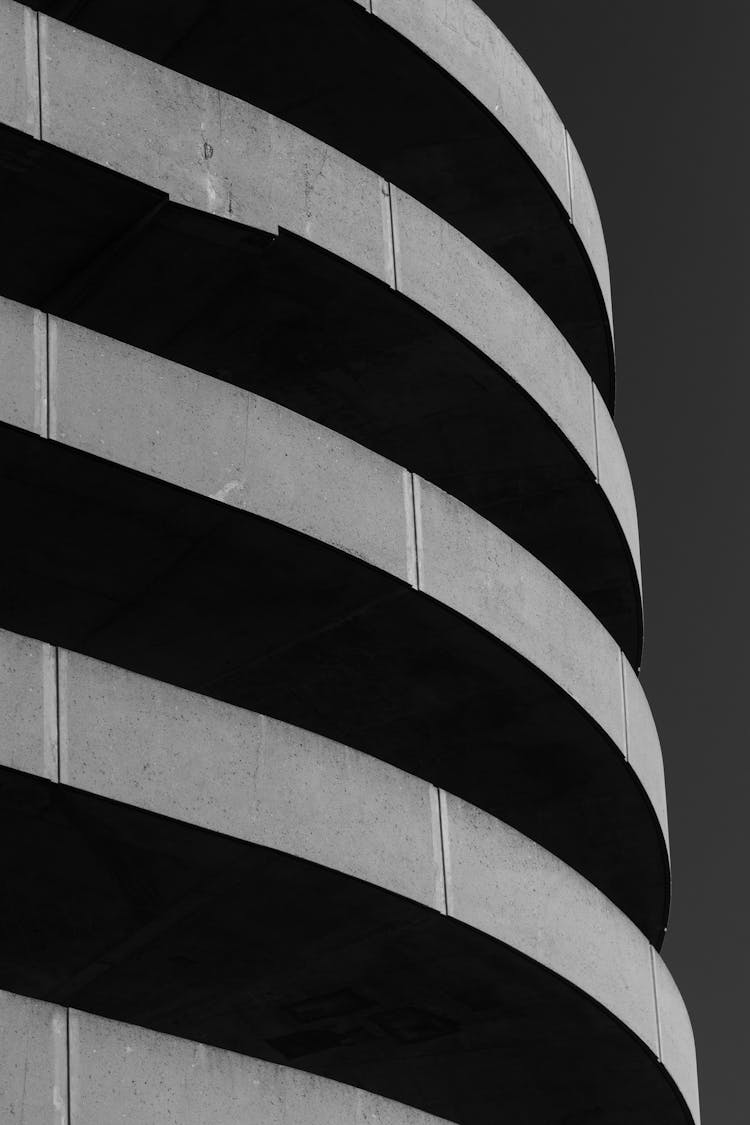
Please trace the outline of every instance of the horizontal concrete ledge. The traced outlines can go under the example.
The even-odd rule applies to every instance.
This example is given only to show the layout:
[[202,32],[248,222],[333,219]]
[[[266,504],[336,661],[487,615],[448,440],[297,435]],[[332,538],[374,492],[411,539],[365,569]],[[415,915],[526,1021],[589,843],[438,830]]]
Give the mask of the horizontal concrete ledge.
[[[150,186],[4,128],[3,234],[6,250],[0,270],[0,292],[266,395],[376,450],[457,495],[529,548],[586,602],[638,666],[642,634],[636,519],[629,474],[616,433],[587,376],[553,326],[523,291],[492,262],[402,194],[393,200],[399,222],[401,293],[377,279],[383,251],[372,273],[289,233],[269,234],[265,216],[255,228],[170,201]],[[351,203],[369,192],[378,231],[382,237],[381,191],[375,176],[369,186],[351,180],[342,196]],[[293,222],[305,232],[302,213]]]
[[490,21],[465,0],[450,5],[450,14],[437,2],[377,3],[371,13],[351,0],[315,0],[307,5],[287,0],[267,0],[248,5],[234,1],[186,4],[178,14],[168,2],[107,1],[74,7],[49,0],[40,8],[83,29],[290,121],[375,170],[430,207],[497,260],[528,289],[572,343],[611,406],[614,390],[608,268],[598,213],[582,167],[562,125],[532,74]]
[[[449,807],[450,832],[455,832],[456,884],[469,892],[454,908],[468,923],[320,865],[2,767],[0,774],[0,841],[18,857],[9,874],[6,902],[12,903],[0,940],[0,985],[14,992],[308,1071],[467,1125],[492,1123],[502,1111],[536,1124],[570,1120],[592,1106],[625,1122],[689,1123],[690,1115],[675,1082],[685,1078],[690,1045],[689,1027],[680,1029],[681,1008],[670,1005],[671,1053],[658,1058],[657,1003],[650,951],[638,932],[606,905],[599,912],[583,888],[570,888],[521,840],[502,839],[490,825],[493,846],[476,848],[477,828],[463,806]],[[480,931],[482,892],[500,892],[490,911],[502,937]],[[548,964],[556,960],[585,981],[586,991]],[[502,860],[499,879],[481,874],[487,859]],[[507,940],[518,935],[534,952],[522,953]],[[504,900],[514,904],[507,919],[496,909]],[[548,912],[537,935],[542,897]],[[591,997],[604,984],[607,995]]]
[[[460,538],[465,529],[440,502],[440,493],[422,492],[421,524],[427,567],[423,592],[382,569],[276,522],[4,425],[0,450],[0,484],[7,544],[1,560],[0,622],[7,627],[289,721],[397,764],[495,812],[570,862],[617,902],[658,944],[665,926],[669,880],[665,842],[653,807],[616,742],[620,676],[616,650],[608,664],[585,663],[564,681],[581,702],[553,680],[556,645],[565,637],[564,606],[529,574],[527,632],[509,614],[506,640],[472,621],[483,609],[466,585],[467,605],[440,602],[442,580],[461,559]],[[507,553],[515,583],[523,580],[523,558]],[[536,653],[536,631],[545,619],[551,626]],[[453,545],[442,558],[438,546],[449,535]],[[584,709],[587,698],[600,717],[598,722]],[[587,631],[576,640],[596,644]]]

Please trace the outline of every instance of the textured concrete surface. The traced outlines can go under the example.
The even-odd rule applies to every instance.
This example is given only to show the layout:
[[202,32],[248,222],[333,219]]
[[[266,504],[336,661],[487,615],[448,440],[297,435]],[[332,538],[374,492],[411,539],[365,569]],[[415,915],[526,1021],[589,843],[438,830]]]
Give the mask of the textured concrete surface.
[[597,449],[597,470],[600,484],[617,514],[621,529],[624,534],[640,580],[641,572],[640,541],[635,499],[628,465],[616,427],[597,389],[592,387]]
[[2,724],[0,739],[0,764],[56,780],[58,772],[56,750],[57,743],[54,668],[55,653],[50,645],[0,629],[0,720]]
[[79,788],[312,860],[442,910],[443,880],[435,791],[431,785],[368,756],[295,727],[74,654],[62,652],[60,662],[61,780]]
[[67,1112],[67,1020],[64,1008],[0,990],[0,1117],[5,1125],[72,1125]]
[[139,1028],[71,1011],[71,1125],[113,1125],[126,1121],[133,1125],[249,1125],[252,1121],[270,1125],[364,1125],[428,1125],[439,1120],[420,1111],[364,1091],[311,1074]]
[[611,323],[612,313],[608,263],[599,214],[584,168],[560,118],[535,77],[517,52],[485,13],[469,0],[417,0],[406,5],[399,0],[373,0],[373,13],[408,39],[443,68],[473,95],[509,132],[533,160],[568,211],[590,257],[603,294]]
[[666,965],[658,955],[653,953],[655,985],[659,1017],[660,1055],[663,1062],[686,1100],[696,1125],[700,1125],[700,1106],[694,1040],[690,1018],[681,995]]
[[[272,232],[282,226],[384,280],[390,279],[390,232],[379,178],[345,156],[265,112],[43,15],[40,24],[45,140],[168,192],[176,201]],[[593,470],[594,438],[588,391],[590,380],[574,352],[544,313],[497,263],[403,192],[393,192],[399,222],[398,266],[404,292],[452,327],[507,371],[555,422]],[[620,509],[622,467],[619,459],[603,467],[601,479],[619,520],[628,527],[629,511]],[[606,444],[599,457],[607,458]]]
[[42,423],[46,421],[46,359],[44,339],[46,320],[44,314],[16,302],[0,297],[0,417],[11,424],[42,433]]
[[[263,66],[270,114],[178,73],[195,47],[195,23],[163,53],[173,72],[99,40],[11,2],[0,0],[0,110],[7,261],[0,287],[30,305],[0,299],[0,418],[3,440],[0,475],[10,543],[3,561],[2,623],[89,653],[86,657],[13,634],[0,633],[0,806],[11,902],[0,957],[5,986],[189,1037],[192,1062],[162,1038],[74,1013],[70,1043],[68,1013],[4,995],[13,1042],[0,1062],[0,1110],[25,1121],[75,1125],[109,1114],[208,1115],[270,1115],[258,1089],[286,1100],[281,1117],[331,1120],[353,1112],[289,1068],[265,1078],[225,1051],[210,1060],[202,1040],[356,1083],[470,1125],[495,1122],[502,1090],[511,1115],[539,1125],[559,1110],[568,1121],[609,1099],[624,1121],[683,1122],[682,1109],[654,1056],[662,1061],[699,1120],[692,1031],[674,982],[646,939],[593,884],[604,887],[658,945],[667,913],[666,805],[659,742],[646,699],[622,649],[639,655],[641,616],[632,612],[633,570],[617,570],[629,546],[640,578],[637,522],[628,469],[608,411],[578,354],[611,401],[611,344],[593,273],[612,323],[607,258],[593,191],[571,139],[527,67],[471,0],[377,0],[328,8],[363,45],[363,72],[381,57],[411,68],[460,125],[446,142],[431,141],[419,95],[411,157],[372,135],[373,167],[393,181],[428,150],[444,195],[463,144],[470,170],[496,159],[487,180],[526,201],[493,229],[482,216],[494,186],[468,222],[513,254],[541,256],[525,282],[564,333],[499,265],[422,204],[324,143],[304,104],[290,113],[311,135],[286,124]],[[371,426],[378,409],[401,425],[390,385],[363,426],[347,430],[347,395],[366,397],[362,367],[423,379],[441,357],[475,394],[456,397],[472,416],[496,369],[523,445],[537,431],[543,451],[522,479],[509,472],[488,502],[523,508],[538,484],[552,515],[587,552],[576,519],[590,504],[601,586],[571,580],[593,612],[527,550],[461,502],[399,466],[423,472]],[[319,418],[365,445],[236,386],[236,365],[262,366],[264,349],[289,365],[264,372],[305,389],[291,405],[303,411],[314,371],[331,415]],[[470,801],[502,787],[523,831],[532,789],[537,803],[528,836],[442,789],[455,777]],[[182,339],[173,363],[31,308],[33,304],[120,336],[129,318],[143,334],[130,342],[157,352]],[[171,308],[133,291],[139,271],[167,279],[176,259],[183,263]],[[425,1115],[356,1092],[357,1118],[413,1122]],[[396,326],[361,362],[356,295],[374,324]],[[299,1030],[311,1011],[342,997],[349,1022]],[[442,371],[432,403],[436,432],[458,413]],[[502,123],[547,179],[558,203],[473,98]],[[436,442],[450,479],[478,471]],[[602,607],[621,598],[637,639]],[[243,294],[218,310],[219,294],[197,272]],[[533,835],[581,866],[592,884],[531,839]],[[265,332],[242,337],[257,303]],[[121,303],[96,282],[112,268]],[[444,1059],[410,1044],[443,1039]],[[339,90],[360,98],[363,81],[350,75]],[[535,1051],[543,1061],[544,1083],[526,1071]],[[432,204],[413,166],[409,190]],[[325,123],[325,91],[307,98]],[[545,473],[567,494],[558,511]],[[279,23],[270,6],[260,18],[265,34]],[[202,1093],[192,1100],[184,1072],[188,1066]],[[133,1076],[131,1054],[153,1056]]]
[[248,104],[47,17],[40,17],[40,49],[43,62],[44,139],[168,192],[176,201],[272,232],[280,226],[314,242],[382,279],[386,277],[379,178],[347,157],[283,121]]
[[577,599],[527,552],[487,522],[433,486],[420,480],[418,487],[420,562],[420,589],[441,600],[496,635],[541,669],[593,716],[619,748],[624,751],[624,725],[618,648],[604,629]]
[[231,505],[277,521],[354,554],[400,578],[408,579],[406,518],[402,469],[329,429],[244,390],[63,321],[50,318],[51,437]]
[[601,1002],[657,1053],[657,1036],[650,947],[645,938],[610,902],[570,868],[508,826],[451,795],[443,795],[442,822],[445,836],[448,913],[503,940],[555,971]]
[[[82,790],[307,859],[415,899],[487,933],[541,963],[599,1001],[638,1034],[656,1054],[659,1050],[650,949],[642,935],[604,896],[564,863],[498,819],[449,794],[439,795],[430,784],[360,753],[283,723],[63,650],[59,655],[55,717],[59,716],[60,781]],[[2,654],[22,655],[5,680],[26,727],[25,744],[42,756],[45,744],[40,698],[46,688],[41,658],[48,646],[2,632]],[[666,1011],[661,1015],[670,1068],[681,1085],[689,1081],[690,1046],[684,1044],[684,1009],[670,977],[664,980]],[[41,773],[29,752],[7,763],[27,772]]]
[[373,0],[373,14],[400,33],[450,74],[496,117],[534,161],[564,205],[568,207],[568,189],[564,126],[538,81],[517,52],[483,11],[468,0],[418,0],[405,4],[398,0]]
[[602,226],[593,190],[584,166],[570,135],[567,135],[570,184],[570,212],[572,221],[591,261],[600,285],[611,324],[613,319],[610,275],[608,258]]
[[[6,985],[134,1023],[276,1061],[286,1061],[474,1125],[490,1125],[507,1098],[515,1111],[522,1104],[534,1125],[549,1120],[551,1110],[573,1113],[593,1100],[608,1111],[625,1107],[632,1122],[649,1112],[667,1125],[685,1120],[652,1050],[649,1014],[656,1016],[653,978],[642,972],[644,943],[610,905],[542,850],[472,810],[443,801],[452,918],[329,868],[194,827],[12,771],[0,771],[2,845],[22,844],[8,882],[17,907],[0,939],[0,962]],[[692,1044],[679,1000],[672,992],[664,1019],[667,1064],[690,1097]],[[58,918],[53,945],[44,940],[50,909]],[[636,1031],[636,1037],[608,1014],[608,1009]],[[485,1046],[480,1060],[475,1055],[478,1035]],[[439,1038],[426,1052],[412,1047]]]
[[513,278],[466,239],[416,201],[395,188],[391,191],[394,209],[394,228],[397,240],[399,289],[462,335],[510,375],[541,406],[566,435],[591,469],[595,471],[594,433],[590,407],[591,381],[573,350],[544,313]]
[[4,0],[0,5],[0,57],[2,61],[0,68],[0,103],[5,121],[13,127],[35,136],[39,136],[39,88],[37,42],[37,16],[35,11],[10,0]]
[[[419,525],[415,530],[411,493],[405,495],[402,469],[323,427],[248,392],[50,316],[49,323],[50,393],[50,437],[313,536],[402,579],[415,582],[418,570],[423,591],[470,618],[538,667],[586,710],[623,752],[625,747],[622,683],[617,646],[589,611],[547,569],[505,534],[462,504],[425,482],[418,484]],[[16,397],[7,404],[10,420],[38,415],[42,392],[32,353],[46,352],[47,342],[22,306],[5,303],[13,354],[22,353]],[[656,797],[663,825],[663,791],[652,784],[662,771],[659,746],[645,726],[645,747],[640,747],[642,723],[631,732],[633,766],[649,794]]]
[[665,841],[669,847],[669,838],[664,770],[658,733],[650,707],[643,688],[637,676],[627,660],[623,659],[623,682],[628,733],[627,752],[629,763],[635,771],[649,796],[652,805],[659,819]]

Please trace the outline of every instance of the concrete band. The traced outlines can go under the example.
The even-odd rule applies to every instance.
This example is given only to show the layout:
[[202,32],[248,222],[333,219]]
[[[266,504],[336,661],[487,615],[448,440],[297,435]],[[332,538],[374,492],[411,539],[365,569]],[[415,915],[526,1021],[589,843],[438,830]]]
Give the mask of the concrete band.
[[[569,442],[581,459],[580,470],[596,477],[578,535],[573,531],[582,483],[572,482],[564,533],[540,538],[542,525],[549,526],[549,506],[533,526],[509,528],[563,577],[606,622],[637,665],[641,643],[640,564],[635,506],[625,458],[608,411],[573,352],[539,308],[503,270],[421,205],[395,189],[384,197],[382,181],[353,162],[265,113],[55,22],[41,20],[43,131],[45,140],[169,192],[173,200],[262,229],[293,231],[388,283],[444,323],[501,369],[524,394],[516,397],[512,410],[519,423],[519,448],[542,448],[540,427],[554,425],[560,453]],[[513,504],[498,508],[499,496],[476,494],[478,466],[457,465],[448,477],[447,460],[457,456],[446,449],[442,471],[430,454],[412,466],[443,485],[492,519],[493,508],[500,522],[513,519]],[[33,92],[33,73],[24,85],[17,75],[14,96],[6,95],[7,122],[24,127],[29,122],[18,106],[20,86]],[[525,395],[543,412],[531,441],[521,442]],[[3,11],[15,16],[15,40],[31,25],[16,4]],[[544,489],[537,466],[523,492],[525,498]],[[382,450],[402,461],[415,444],[405,431],[403,448]],[[513,460],[506,435],[498,433],[489,445]],[[560,504],[560,482],[571,469],[557,465],[553,503]],[[588,570],[576,580],[575,552],[586,554]],[[460,417],[471,404],[458,400],[445,406]],[[19,69],[23,56],[14,48],[8,60]],[[461,441],[464,461],[477,438]],[[508,417],[509,409],[498,402],[496,416]],[[613,572],[607,588],[602,589],[602,573]],[[485,461],[482,489],[491,487]],[[304,404],[292,400],[286,404],[305,412]],[[466,391],[471,391],[472,377],[467,370]],[[363,441],[364,431],[349,434]]]
[[509,268],[568,335],[611,404],[613,365],[608,270],[598,214],[585,173],[567,133],[536,80],[491,22],[468,1],[362,5],[348,0],[324,0],[306,5],[279,0],[247,6],[234,2],[193,4],[178,13],[165,3],[89,3],[73,8],[56,0],[47,0],[42,9],[97,35],[260,106],[322,138],[377,171],[440,214]]
[[[103,797],[305,859],[403,895],[484,932],[546,967],[604,1006],[658,1054],[691,1103],[694,1072],[689,1023],[673,984],[645,939],[611,903],[564,864],[508,826],[429,784],[339,745],[278,722],[86,658],[7,633],[2,635],[3,687],[14,706],[7,718],[1,763]],[[89,1002],[105,1014],[120,1015],[105,969],[104,993],[89,994]],[[21,969],[12,944],[0,949],[6,979]],[[69,939],[61,927],[57,956],[65,964]],[[97,852],[108,852],[101,827],[93,835]],[[14,798],[13,808],[33,809],[35,800]],[[55,850],[66,856],[65,832],[58,835]],[[33,913],[24,916],[24,932],[34,934]],[[34,965],[34,940],[20,962]],[[104,955],[102,963],[117,966],[123,958]],[[63,971],[56,971],[57,989],[66,988]],[[84,971],[77,987],[85,990],[91,975]],[[194,1039],[194,1025],[186,1023],[181,1032]],[[27,885],[37,887],[41,875],[35,870]],[[125,969],[132,939],[124,938]],[[102,915],[109,890],[100,893]],[[85,952],[78,941],[76,956],[79,963]],[[88,863],[78,855],[79,875]],[[42,967],[33,979],[46,981]]]
[[[309,1125],[330,1125],[375,1120],[385,1125],[432,1125],[440,1120],[413,1108],[346,1085],[296,1070],[109,1020],[5,993],[0,999],[3,1022],[17,1033],[0,1063],[6,1102],[10,1110],[17,1104],[25,1081],[29,1125],[97,1125],[114,1111],[135,1125],[151,1125],[152,1121],[177,1120],[186,1125],[203,1125],[207,1121],[238,1123],[260,1120],[275,1125],[304,1120]],[[17,1049],[20,1041],[28,1046],[23,1054]]]
[[7,371],[0,419],[241,510],[278,522],[367,562],[463,615],[513,650],[561,688],[599,727],[603,754],[607,739],[617,747],[647,794],[666,840],[668,836],[661,751],[650,711],[635,673],[603,627],[557,578],[503,532],[433,486],[329,430],[254,395],[58,319],[50,318],[9,302],[0,302]]
[[612,312],[609,269],[605,242],[596,202],[583,165],[570,136],[541,85],[517,52],[487,15],[471,0],[420,0],[407,4],[394,0],[373,0],[372,13],[400,33],[456,79],[505,128],[532,160],[564,206],[588,254],[603,296],[611,324]]
[[0,939],[0,1097],[0,1114],[77,1125],[113,1112],[134,1119],[288,1118],[494,1125],[502,1117],[538,1125],[600,1117],[683,1125],[699,1117],[693,1036],[681,997],[659,956],[670,892],[663,773],[656,729],[636,674],[642,640],[637,528],[630,479],[611,419],[613,354],[606,254],[593,196],[574,147],[533,77],[475,7],[464,0],[261,0],[252,7],[230,0],[45,3],[82,31],[0,0],[0,241],[0,495],[8,544],[0,556],[0,846],[6,854],[7,917]]

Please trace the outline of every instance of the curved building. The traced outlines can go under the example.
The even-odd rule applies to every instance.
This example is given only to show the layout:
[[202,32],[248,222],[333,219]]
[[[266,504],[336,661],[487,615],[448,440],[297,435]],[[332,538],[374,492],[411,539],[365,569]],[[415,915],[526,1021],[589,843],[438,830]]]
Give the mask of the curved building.
[[35,9],[0,0],[0,478],[5,536],[0,559],[0,832],[5,855],[0,960],[0,1117],[33,1125],[250,1125],[438,1125],[699,1125],[695,1059],[688,1014],[659,952],[668,919],[670,874],[660,742],[637,675],[642,639],[638,529],[628,469],[614,425],[613,339],[606,249],[591,188],[570,136],[528,68],[471,0],[53,0]]

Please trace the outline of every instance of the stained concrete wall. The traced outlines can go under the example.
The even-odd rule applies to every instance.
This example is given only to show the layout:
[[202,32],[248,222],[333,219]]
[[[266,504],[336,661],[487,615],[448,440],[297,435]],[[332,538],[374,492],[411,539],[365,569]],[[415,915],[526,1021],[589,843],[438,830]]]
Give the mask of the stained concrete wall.
[[[633,728],[628,733],[620,650],[596,618],[547,568],[495,526],[437,488],[332,431],[250,393],[57,318],[45,319],[17,303],[0,300],[0,340],[8,339],[8,363],[15,373],[3,400],[3,420],[302,531],[385,570],[465,615],[531,662],[582,706],[624,755],[629,744],[633,768],[658,811],[664,808],[660,746],[640,717],[647,705],[643,699]],[[48,393],[39,371],[49,359]]]
[[543,311],[500,266],[426,208],[347,157],[266,112],[47,17],[39,15],[39,54],[20,45],[33,41],[37,16],[10,0],[2,0],[0,12],[7,89],[0,105],[0,118],[51,143],[165,191],[178,202],[272,232],[280,228],[294,232],[391,285],[450,326],[497,365],[548,415],[597,478],[620,524],[638,572],[640,568],[635,511],[626,460],[610,419],[598,421],[606,437],[598,443],[592,402],[593,385],[578,357]]
[[690,1101],[695,1086],[692,1038],[680,996],[644,936],[595,888],[556,857],[502,822],[428,783],[343,746],[280,722],[60,649],[52,677],[49,646],[2,631],[0,638],[5,693],[15,701],[16,723],[0,748],[0,763],[48,777],[56,767],[59,780],[76,788],[307,859],[401,894],[481,930],[545,966],[608,1009],[658,1054]]

